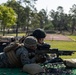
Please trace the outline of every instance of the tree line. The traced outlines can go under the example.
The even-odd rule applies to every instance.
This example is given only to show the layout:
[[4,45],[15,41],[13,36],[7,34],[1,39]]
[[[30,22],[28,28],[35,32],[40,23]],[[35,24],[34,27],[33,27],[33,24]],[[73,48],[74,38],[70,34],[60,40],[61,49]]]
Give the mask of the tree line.
[[52,9],[48,14],[47,11],[48,10],[42,9],[38,12],[36,6],[35,8],[35,4],[37,0],[16,0],[18,1],[14,0],[9,0],[5,3],[2,3],[0,6],[0,29],[3,33],[4,36],[5,34],[5,33],[7,30],[9,34],[9,29],[13,29],[11,30],[16,33],[16,36],[18,36],[18,32],[21,31],[28,33],[31,30],[33,30],[37,28],[43,28],[44,30],[53,31],[59,31],[60,33],[64,33],[62,32],[67,31],[71,33],[71,34],[75,33],[76,29],[76,4],[73,4],[71,8],[69,9],[69,13],[67,14],[68,13],[64,13],[64,10],[62,6],[58,6],[56,11]]

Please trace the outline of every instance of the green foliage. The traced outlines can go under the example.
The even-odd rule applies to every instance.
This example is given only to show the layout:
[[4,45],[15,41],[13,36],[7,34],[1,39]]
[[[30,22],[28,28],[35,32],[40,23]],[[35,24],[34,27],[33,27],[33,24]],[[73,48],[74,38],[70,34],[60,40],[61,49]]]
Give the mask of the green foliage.
[[38,13],[39,19],[40,24],[39,22],[40,25],[40,28],[44,28],[44,27],[48,22],[48,18],[46,10],[43,9]]
[[10,27],[10,26],[15,24],[16,20],[16,15],[13,9],[9,7],[1,5],[0,6],[0,19],[2,20],[1,25],[1,26],[3,30],[3,37],[5,34],[5,28]]
[[16,20],[16,15],[13,9],[9,7],[0,5],[0,18],[2,21],[2,25],[4,25],[4,27],[7,27],[15,24]]
[[49,22],[45,25],[44,29],[47,30],[53,30],[54,28],[54,27],[51,21],[47,21]]

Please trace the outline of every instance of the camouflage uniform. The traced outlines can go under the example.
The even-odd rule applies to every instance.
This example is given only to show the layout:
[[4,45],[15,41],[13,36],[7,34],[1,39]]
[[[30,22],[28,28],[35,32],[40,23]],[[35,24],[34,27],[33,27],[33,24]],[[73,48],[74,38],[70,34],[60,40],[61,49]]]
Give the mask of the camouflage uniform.
[[[35,63],[35,57],[34,57],[35,55],[34,51],[31,50],[30,49],[28,49],[29,46],[28,45],[31,45],[32,44],[34,46],[35,45],[36,46],[36,40],[34,40],[35,42],[32,42],[33,40],[32,41],[31,40],[29,40],[30,38],[28,39],[29,41],[28,42],[27,41],[23,41],[28,43],[24,43],[24,45],[26,44],[26,46],[28,46],[28,47],[24,47],[24,46],[21,47],[16,50],[15,54],[16,54],[16,56],[18,59],[21,62],[22,66],[26,64]],[[9,59],[8,58],[7,54],[4,52],[0,54],[0,67],[16,67],[15,65],[10,63]],[[27,38],[26,39],[27,39]],[[31,41],[31,42],[30,42]]]

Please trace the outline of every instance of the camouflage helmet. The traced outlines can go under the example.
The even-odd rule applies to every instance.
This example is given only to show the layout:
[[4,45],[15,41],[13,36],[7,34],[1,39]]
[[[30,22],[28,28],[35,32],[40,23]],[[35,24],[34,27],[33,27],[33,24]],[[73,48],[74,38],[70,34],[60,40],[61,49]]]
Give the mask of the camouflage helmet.
[[29,36],[25,38],[24,41],[24,46],[28,48],[31,46],[37,47],[37,42],[36,38],[32,36]]
[[41,38],[45,38],[46,36],[46,34],[43,29],[39,28],[38,28],[35,30],[34,31],[32,35],[36,38],[38,39]]

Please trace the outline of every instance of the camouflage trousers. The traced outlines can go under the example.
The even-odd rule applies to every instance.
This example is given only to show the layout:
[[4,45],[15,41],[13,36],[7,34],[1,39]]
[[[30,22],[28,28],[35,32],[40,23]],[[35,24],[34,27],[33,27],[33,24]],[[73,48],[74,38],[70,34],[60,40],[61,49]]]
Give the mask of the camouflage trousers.
[[10,64],[9,64],[7,55],[4,53],[0,53],[0,68],[3,68],[10,67]]

